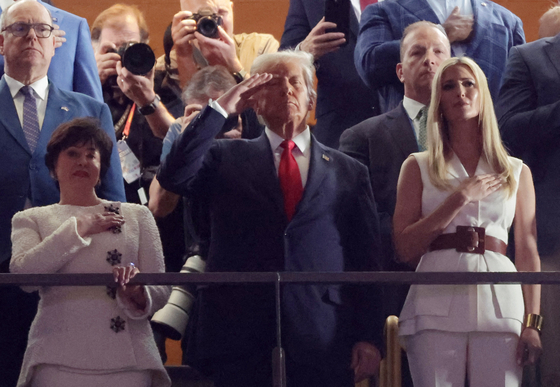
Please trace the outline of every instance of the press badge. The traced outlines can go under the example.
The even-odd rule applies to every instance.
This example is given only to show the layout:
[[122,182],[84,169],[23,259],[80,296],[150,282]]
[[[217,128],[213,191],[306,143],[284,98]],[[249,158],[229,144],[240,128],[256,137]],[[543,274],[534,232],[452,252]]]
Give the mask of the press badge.
[[127,141],[119,140],[117,144],[122,171],[123,176],[126,182],[130,184],[140,178],[141,174],[141,169],[140,162],[131,150],[126,142]]

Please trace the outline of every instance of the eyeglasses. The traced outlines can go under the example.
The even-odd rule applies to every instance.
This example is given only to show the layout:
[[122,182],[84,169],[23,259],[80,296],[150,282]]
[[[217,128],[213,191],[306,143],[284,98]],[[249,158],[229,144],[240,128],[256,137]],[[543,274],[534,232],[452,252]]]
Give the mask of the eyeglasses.
[[2,29],[2,32],[8,31],[17,37],[26,37],[28,34],[31,28],[33,28],[37,37],[40,38],[46,38],[50,37],[54,27],[44,23],[32,23],[16,22]]

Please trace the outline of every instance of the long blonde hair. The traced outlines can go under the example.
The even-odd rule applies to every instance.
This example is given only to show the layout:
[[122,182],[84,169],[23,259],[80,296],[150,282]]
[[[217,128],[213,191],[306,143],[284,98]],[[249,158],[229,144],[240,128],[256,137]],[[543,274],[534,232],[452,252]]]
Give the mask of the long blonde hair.
[[473,74],[479,91],[479,99],[480,107],[478,119],[478,124],[481,131],[483,147],[481,155],[492,168],[494,172],[501,175],[505,182],[504,188],[509,196],[515,191],[516,183],[511,166],[508,160],[508,154],[502,143],[491,97],[486,77],[481,69],[472,59],[465,57],[447,59],[441,64],[433,79],[431,99],[427,123],[428,145],[428,169],[431,182],[438,188],[446,190],[453,189],[447,178],[447,165],[452,154],[447,122],[441,110],[440,104],[442,87],[441,80],[443,74],[448,68],[459,65],[467,66]]

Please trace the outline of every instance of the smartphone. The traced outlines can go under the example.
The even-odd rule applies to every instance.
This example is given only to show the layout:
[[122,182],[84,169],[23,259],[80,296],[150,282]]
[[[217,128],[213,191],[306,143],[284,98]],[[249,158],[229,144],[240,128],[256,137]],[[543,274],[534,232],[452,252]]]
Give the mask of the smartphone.
[[345,46],[347,44],[349,39],[350,25],[350,20],[351,0],[325,0],[325,21],[334,23],[338,26],[334,29],[330,29],[325,32],[341,32],[345,34],[346,41]]

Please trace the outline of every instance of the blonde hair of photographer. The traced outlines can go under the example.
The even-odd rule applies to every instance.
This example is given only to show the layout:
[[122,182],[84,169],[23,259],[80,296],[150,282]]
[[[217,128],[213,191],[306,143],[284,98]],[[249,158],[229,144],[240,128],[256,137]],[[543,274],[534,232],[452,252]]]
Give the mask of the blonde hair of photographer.
[[432,93],[428,115],[427,125],[429,162],[429,174],[431,182],[437,187],[444,190],[453,189],[447,178],[447,164],[451,158],[452,152],[447,123],[440,106],[442,91],[441,78],[446,69],[458,65],[466,65],[473,74],[479,90],[479,97],[480,111],[478,120],[482,142],[482,156],[499,176],[505,181],[503,188],[511,195],[514,191],[516,185],[511,166],[508,160],[508,154],[502,143],[491,97],[486,77],[478,65],[471,59],[467,57],[454,57],[443,62],[436,73],[432,83]]

